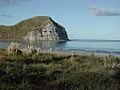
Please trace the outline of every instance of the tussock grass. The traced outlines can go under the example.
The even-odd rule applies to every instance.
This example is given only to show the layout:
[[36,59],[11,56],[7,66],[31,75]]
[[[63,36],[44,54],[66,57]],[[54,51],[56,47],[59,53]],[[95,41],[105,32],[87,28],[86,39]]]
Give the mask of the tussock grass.
[[113,56],[106,56],[86,55],[65,55],[57,53],[43,53],[27,55],[20,54],[16,53],[12,54],[7,54],[5,50],[6,49],[1,49],[0,52],[0,56],[5,57],[7,57],[5,59],[0,61],[0,90],[49,90],[119,90],[120,88],[120,68],[119,64],[120,58]]

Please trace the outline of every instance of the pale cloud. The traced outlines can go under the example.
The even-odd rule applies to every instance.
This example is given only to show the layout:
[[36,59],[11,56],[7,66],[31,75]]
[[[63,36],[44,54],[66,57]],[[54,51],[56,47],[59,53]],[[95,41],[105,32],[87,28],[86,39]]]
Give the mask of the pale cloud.
[[6,17],[10,18],[14,16],[11,15],[3,14],[0,15],[2,17]]
[[120,11],[116,9],[110,8],[101,8],[93,6],[89,7],[90,12],[97,16],[120,16]]

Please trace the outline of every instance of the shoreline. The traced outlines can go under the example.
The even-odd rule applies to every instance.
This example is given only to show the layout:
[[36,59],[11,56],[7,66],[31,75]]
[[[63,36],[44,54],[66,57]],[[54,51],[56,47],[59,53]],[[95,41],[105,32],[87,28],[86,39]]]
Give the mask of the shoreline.
[[72,55],[70,56],[75,55],[81,56],[80,55],[86,56],[90,56],[93,55],[101,57],[107,56],[111,56],[120,57],[120,55],[114,54],[110,53],[112,54],[108,53],[104,53],[90,52],[84,52],[80,51],[68,50],[49,50],[51,49],[45,50],[43,49],[39,52],[42,53],[53,53],[54,54],[55,53],[63,55]]
[[[76,55],[89,55],[93,54],[99,56],[106,56],[111,55],[115,56],[120,57],[120,50],[119,48],[115,49],[114,48],[112,49],[104,48],[106,49],[98,49],[100,48],[96,49],[98,48],[94,49],[93,47],[93,49],[89,48],[88,49],[84,48],[76,48],[67,46],[65,47],[61,47],[57,46],[57,45],[58,43],[57,44],[55,43],[54,42],[53,45],[56,45],[56,46],[51,47],[53,46],[52,45],[52,43],[48,43],[44,43],[44,41],[40,41],[43,43],[34,43],[36,44],[35,46],[33,41],[33,43],[29,42],[26,43],[26,44],[23,42],[27,40],[18,39],[14,39],[14,42],[13,39],[0,39],[1,42],[3,42],[3,44],[0,43],[0,47],[1,45],[0,49],[4,48],[3,49],[8,47],[12,41],[13,42],[18,43],[18,47],[19,47],[18,49],[28,48],[29,47],[33,47],[33,49],[38,49],[38,47],[41,51],[42,52],[48,52],[46,53],[51,52],[59,52],[57,53],[72,55],[74,53]],[[8,45],[4,44],[4,41],[8,42],[8,44],[6,44]],[[49,46],[44,47],[44,45],[47,45],[48,44]],[[53,41],[48,41],[51,42]],[[70,43],[69,41],[68,44]],[[20,43],[20,48],[19,46]],[[38,45],[40,44],[41,46]],[[55,41],[57,42],[59,41]],[[102,48],[102,46],[100,47]],[[2,47],[3,46],[5,47]]]
[[[80,51],[70,50],[54,50],[50,49],[44,50],[46,49],[40,49],[39,53],[53,53],[54,54],[55,53],[63,55],[72,55],[70,56],[74,55],[78,55],[79,56],[80,55],[89,56],[93,55],[101,57],[107,56],[111,56],[120,57],[120,54],[109,53],[105,53],[93,52]],[[7,48],[0,48],[0,52],[2,50],[7,50]]]

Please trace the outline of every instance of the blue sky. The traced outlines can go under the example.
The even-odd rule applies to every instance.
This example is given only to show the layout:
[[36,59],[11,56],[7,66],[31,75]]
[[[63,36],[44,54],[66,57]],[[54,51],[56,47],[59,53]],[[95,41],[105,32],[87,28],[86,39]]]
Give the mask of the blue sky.
[[0,25],[13,25],[16,23],[25,19],[30,18],[34,16],[48,16],[52,17],[55,21],[65,26],[66,29],[70,38],[83,39],[119,39],[120,41],[120,0],[0,0]]

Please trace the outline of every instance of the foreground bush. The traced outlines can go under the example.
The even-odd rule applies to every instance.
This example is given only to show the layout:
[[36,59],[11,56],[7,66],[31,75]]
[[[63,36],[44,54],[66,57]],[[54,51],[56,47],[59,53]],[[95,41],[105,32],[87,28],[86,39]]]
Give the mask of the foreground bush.
[[6,59],[0,61],[0,90],[48,90],[119,90],[120,88],[120,71],[119,62],[120,58],[112,56],[104,56],[106,57],[92,55],[88,56],[82,55],[65,55],[53,53],[44,53],[29,55],[21,55],[13,54],[9,55],[5,53],[4,54],[4,49],[2,54],[1,52],[1,55],[6,57]]

